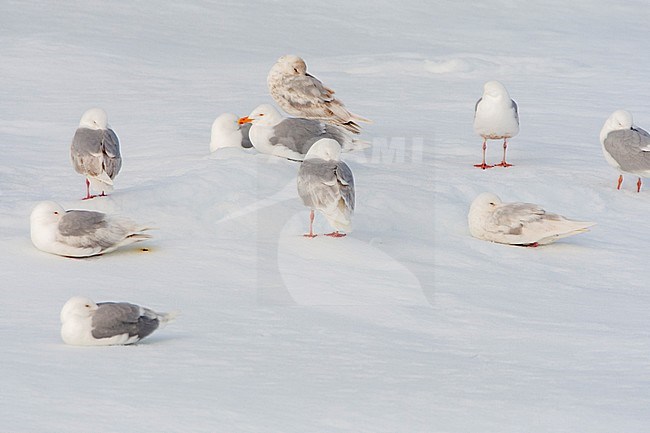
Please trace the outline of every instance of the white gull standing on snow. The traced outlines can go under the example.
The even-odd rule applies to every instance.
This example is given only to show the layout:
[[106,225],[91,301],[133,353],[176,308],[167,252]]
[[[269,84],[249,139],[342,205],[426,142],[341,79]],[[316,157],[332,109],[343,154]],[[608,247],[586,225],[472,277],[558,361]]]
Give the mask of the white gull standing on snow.
[[535,246],[549,244],[561,238],[584,232],[596,223],[571,220],[559,215],[547,212],[538,205],[529,203],[503,203],[499,197],[491,193],[482,193],[472,202],[468,216],[468,220],[470,232],[476,238],[499,243],[522,246]]
[[100,192],[102,196],[113,190],[113,180],[120,171],[122,162],[118,138],[107,122],[107,115],[105,111],[99,108],[94,108],[86,111],[83,115],[73,138],[71,146],[71,158],[75,170],[86,177],[87,193],[85,199],[96,197],[90,194],[90,189]]
[[86,346],[125,345],[135,343],[151,334],[157,329],[175,318],[176,313],[159,313],[147,308],[124,302],[116,303],[112,302],[96,303],[87,297],[74,296],[67,301],[60,312],[61,328],[61,336],[65,344]]
[[650,133],[634,125],[632,114],[624,110],[617,110],[609,116],[600,132],[600,140],[605,158],[609,164],[620,172],[616,189],[620,189],[623,181],[623,173],[632,174],[638,176],[637,187],[639,193],[642,185],[641,177],[650,177]]
[[[474,166],[484,169],[496,166],[507,167],[513,165],[506,162],[507,139],[513,137],[519,133],[519,120],[517,104],[511,99],[505,87],[499,81],[489,81],[484,84],[484,91],[483,95],[477,102],[475,106],[474,123],[474,131],[483,138],[483,159],[481,164],[477,164]],[[500,164],[490,165],[486,164],[487,139],[503,139],[503,158]]]
[[271,96],[282,109],[289,114],[298,117],[323,120],[329,123],[340,125],[351,132],[357,134],[361,131],[357,121],[370,123],[370,121],[347,110],[343,103],[334,96],[334,90],[323,85],[321,81],[307,72],[307,68],[303,59],[295,55],[286,55],[279,58],[269,72],[267,79],[267,83]]
[[56,203],[48,201],[39,203],[33,210],[30,217],[31,240],[38,249],[49,253],[69,257],[87,257],[107,253],[115,250],[120,247],[151,238],[148,234],[143,233],[148,227],[138,224],[127,218],[107,215],[100,212],[84,210],[70,210],[66,211]]
[[239,119],[239,124],[252,123],[249,134],[253,146],[260,152],[299,161],[303,160],[309,149],[315,142],[323,138],[335,139],[345,151],[367,148],[368,142],[354,139],[344,130],[340,127],[317,120],[300,118],[284,118],[271,104],[261,104],[248,115]]
[[340,237],[345,236],[340,230],[349,232],[351,228],[351,219],[355,204],[355,197],[354,180],[351,170],[340,158],[341,148],[335,140],[329,139],[320,139],[309,150],[299,169],[297,180],[297,186],[299,195],[305,205],[310,208],[310,226],[309,233],[304,236],[312,238],[316,236],[313,232],[314,210],[318,210],[323,213],[329,223],[335,231],[325,236]]
[[249,138],[249,131],[252,124],[246,123],[241,126],[238,122],[239,117],[232,113],[223,113],[215,119],[212,125],[211,134],[210,151],[213,152],[220,148],[234,147],[241,148],[251,148],[252,144]]

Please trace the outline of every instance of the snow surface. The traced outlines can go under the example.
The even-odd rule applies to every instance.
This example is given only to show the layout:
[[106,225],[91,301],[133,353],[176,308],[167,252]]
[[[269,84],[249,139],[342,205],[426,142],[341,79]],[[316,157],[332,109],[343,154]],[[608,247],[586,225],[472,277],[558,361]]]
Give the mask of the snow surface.
[[[642,1],[445,1],[217,2],[190,0],[175,3],[118,1],[4,2],[0,19],[0,151],[0,266],[2,278],[0,432],[369,432],[644,432],[650,424],[650,268],[645,261],[649,235],[650,186],[637,193],[628,175],[620,192],[615,189],[617,173],[605,163],[597,137],[604,121],[616,109],[629,109],[640,127],[650,128],[647,4]],[[269,100],[265,74],[278,57],[291,52],[305,57],[310,71],[332,87],[351,110],[373,120],[361,137],[373,142],[373,149],[343,155],[355,175],[357,202],[353,233],[344,239],[303,239],[309,217],[295,190],[296,163],[233,148],[209,155],[210,125],[224,111],[244,113]],[[81,260],[61,258],[35,250],[29,239],[29,211],[40,200],[122,214],[158,227],[152,241],[101,257]],[[524,249],[482,242],[469,236],[466,220],[470,200],[487,189],[510,201],[532,201],[562,214],[599,223],[592,231],[543,248]],[[128,301],[163,311],[182,310],[181,318],[134,347],[68,347],[60,341],[58,315],[63,302],[75,294],[101,301]],[[95,105],[104,108],[121,140],[124,164],[111,197],[81,202],[85,183],[69,162],[69,146],[81,113]],[[520,107],[521,131],[509,147],[510,169],[476,170],[482,140],[472,132],[473,108],[485,80],[501,80]],[[499,143],[489,142],[487,162],[499,160]],[[329,229],[319,215],[316,230]]]

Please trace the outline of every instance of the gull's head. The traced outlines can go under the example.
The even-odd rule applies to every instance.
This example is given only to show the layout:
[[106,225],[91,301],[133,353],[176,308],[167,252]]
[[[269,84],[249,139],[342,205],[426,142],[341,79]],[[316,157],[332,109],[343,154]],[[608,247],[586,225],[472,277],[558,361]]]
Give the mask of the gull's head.
[[470,232],[474,237],[481,238],[483,237],[485,230],[485,220],[494,212],[501,202],[500,198],[494,194],[486,192],[477,196],[471,204],[468,216],[468,224]]
[[33,227],[38,225],[53,224],[57,223],[65,213],[65,210],[57,203],[50,201],[46,201],[40,203],[34,207],[30,216],[30,222]]
[[327,138],[322,138],[314,143],[310,148],[305,156],[305,160],[314,158],[318,158],[329,161],[339,161],[341,152],[341,146],[336,140]]
[[215,119],[212,125],[211,132],[210,150],[213,151],[223,147],[240,147],[242,136],[240,124],[238,122],[238,116],[232,113],[223,113]]
[[470,213],[474,212],[487,213],[491,213],[498,205],[502,203],[501,199],[497,195],[487,192],[485,192],[478,195],[474,200],[471,205],[470,209]]
[[603,143],[609,133],[615,131],[620,130],[629,129],[633,127],[633,118],[631,113],[625,110],[617,110],[611,114],[605,122],[601,130],[600,137],[601,144]]
[[245,123],[251,123],[255,125],[275,126],[284,119],[283,118],[276,108],[269,104],[262,104],[257,107],[247,116],[243,117],[238,120],[238,124],[241,125]]
[[95,302],[88,298],[79,296],[76,296],[69,299],[62,308],[60,315],[60,319],[62,323],[75,318],[83,319],[91,317],[94,311],[96,311],[98,307]]
[[81,128],[85,128],[97,130],[100,129],[107,129],[108,127],[107,114],[103,109],[99,108],[93,108],[86,111],[82,116],[79,126]]
[[483,96],[486,97],[486,96],[494,98],[505,98],[510,99],[509,95],[504,85],[498,81],[494,80],[493,81],[489,81],[484,84],[484,91]]
[[61,206],[54,202],[50,201],[42,202],[35,206],[30,215],[30,236],[33,244],[39,249],[47,252],[51,252],[51,245],[57,241],[58,229],[58,225],[60,220],[66,211]]
[[240,125],[238,122],[239,117],[232,113],[223,113],[214,120],[212,127],[212,133],[228,133],[233,132],[240,129]]
[[303,59],[298,56],[294,55],[285,55],[280,57],[276,63],[273,68],[285,75],[304,75],[307,69],[306,65]]

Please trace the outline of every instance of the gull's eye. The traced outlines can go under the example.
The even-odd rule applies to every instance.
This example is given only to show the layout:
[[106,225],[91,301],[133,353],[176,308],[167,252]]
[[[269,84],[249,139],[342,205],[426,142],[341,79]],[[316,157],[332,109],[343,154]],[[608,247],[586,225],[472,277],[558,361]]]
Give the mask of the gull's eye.
[[298,72],[297,68],[294,68],[294,72],[297,73],[298,73]]
[[58,211],[54,211],[54,214],[57,215],[60,213]]
[[262,113],[259,114],[260,118],[261,117],[265,115]]
[[90,305],[88,304],[86,304],[85,307],[90,308]]

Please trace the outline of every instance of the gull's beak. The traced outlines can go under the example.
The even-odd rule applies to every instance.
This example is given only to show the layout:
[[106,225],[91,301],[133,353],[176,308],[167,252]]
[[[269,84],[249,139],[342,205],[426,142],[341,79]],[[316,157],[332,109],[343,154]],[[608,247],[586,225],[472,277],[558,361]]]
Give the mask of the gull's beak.
[[254,120],[251,119],[247,116],[246,116],[238,119],[238,124],[241,125],[245,124],[246,123],[250,123]]

